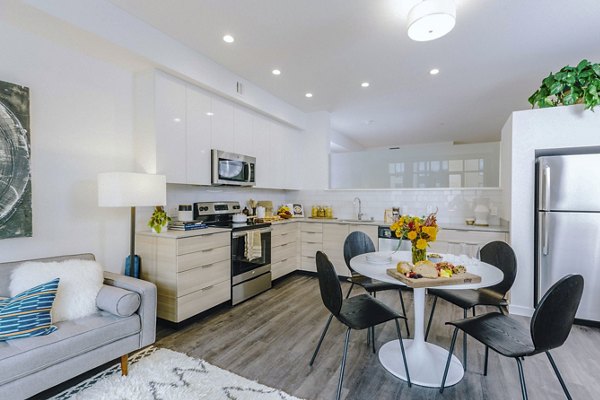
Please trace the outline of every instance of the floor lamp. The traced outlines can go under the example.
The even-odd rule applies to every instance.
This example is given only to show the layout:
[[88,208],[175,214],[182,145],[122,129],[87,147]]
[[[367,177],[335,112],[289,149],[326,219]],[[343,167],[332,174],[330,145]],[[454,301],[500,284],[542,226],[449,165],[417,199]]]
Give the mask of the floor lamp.
[[162,206],[166,205],[166,177],[163,175],[157,175],[141,173],[121,172],[98,173],[98,205],[101,207],[131,207],[130,236],[130,269],[132,276],[135,264],[135,238],[136,216],[136,207],[147,206]]

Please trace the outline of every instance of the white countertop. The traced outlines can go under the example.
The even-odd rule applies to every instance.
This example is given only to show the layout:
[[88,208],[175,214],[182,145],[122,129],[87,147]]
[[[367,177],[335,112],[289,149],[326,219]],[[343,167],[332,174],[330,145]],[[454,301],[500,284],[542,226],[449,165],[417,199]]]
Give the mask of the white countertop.
[[171,238],[175,239],[189,237],[206,235],[218,233],[228,232],[232,229],[224,228],[209,227],[209,228],[186,231],[170,230],[163,231],[159,234],[153,232],[149,230],[141,231],[136,232],[137,235],[148,236],[162,237],[167,238]]

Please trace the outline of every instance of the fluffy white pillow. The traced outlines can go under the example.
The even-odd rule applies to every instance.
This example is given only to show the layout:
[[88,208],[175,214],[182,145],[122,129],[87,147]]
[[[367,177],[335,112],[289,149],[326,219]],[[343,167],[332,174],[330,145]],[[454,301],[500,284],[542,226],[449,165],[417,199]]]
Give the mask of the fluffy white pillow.
[[60,262],[26,262],[17,267],[11,275],[10,292],[13,296],[37,285],[56,278],[60,278],[57,294],[51,311],[53,323],[84,317],[97,312],[96,297],[103,284],[103,267],[95,261],[71,259]]

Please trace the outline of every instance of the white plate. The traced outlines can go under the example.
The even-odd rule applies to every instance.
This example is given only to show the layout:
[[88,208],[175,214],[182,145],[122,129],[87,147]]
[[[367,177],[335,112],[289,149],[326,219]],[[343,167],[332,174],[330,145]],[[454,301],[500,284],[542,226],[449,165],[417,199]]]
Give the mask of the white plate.
[[373,254],[367,254],[366,257],[366,261],[371,264],[390,264],[392,260],[391,256],[385,256]]

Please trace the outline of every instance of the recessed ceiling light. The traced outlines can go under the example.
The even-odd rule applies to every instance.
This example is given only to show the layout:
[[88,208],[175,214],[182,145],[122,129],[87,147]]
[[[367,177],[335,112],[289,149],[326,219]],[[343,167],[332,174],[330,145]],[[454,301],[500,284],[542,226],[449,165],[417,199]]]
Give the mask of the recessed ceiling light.
[[439,74],[440,70],[436,68],[432,69],[431,69],[429,73],[432,75],[436,75]]
[[311,93],[307,93],[306,92],[305,97],[309,98],[313,97],[313,94]]
[[177,123],[181,122],[181,118],[177,118],[177,117],[172,120]]
[[277,69],[273,69],[275,70],[272,70],[272,74],[275,75],[280,75],[281,73],[281,71]]
[[235,39],[234,38],[234,37],[228,34],[224,36],[223,35],[223,40],[227,43],[233,43]]
[[215,114],[212,112],[206,112],[206,115],[208,116],[212,116]]
[[361,87],[365,88],[370,86],[369,82],[362,82],[361,85]]

